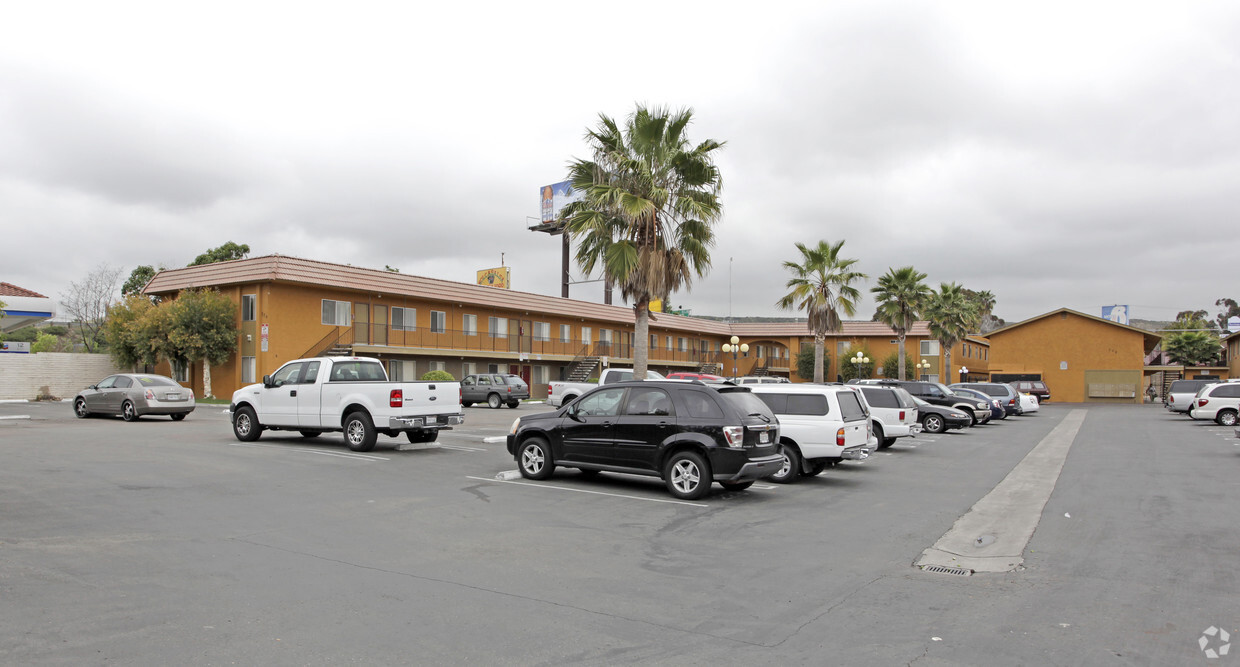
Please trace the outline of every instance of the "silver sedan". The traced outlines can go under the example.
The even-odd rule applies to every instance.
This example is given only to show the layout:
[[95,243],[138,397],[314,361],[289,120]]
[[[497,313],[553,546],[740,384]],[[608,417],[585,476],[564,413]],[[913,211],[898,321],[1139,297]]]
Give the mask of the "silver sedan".
[[108,376],[97,384],[86,388],[75,397],[73,406],[76,417],[83,418],[95,413],[119,415],[126,421],[133,421],[144,415],[169,415],[175,422],[184,419],[195,407],[195,398],[192,390],[165,376],[149,374],[119,374]]

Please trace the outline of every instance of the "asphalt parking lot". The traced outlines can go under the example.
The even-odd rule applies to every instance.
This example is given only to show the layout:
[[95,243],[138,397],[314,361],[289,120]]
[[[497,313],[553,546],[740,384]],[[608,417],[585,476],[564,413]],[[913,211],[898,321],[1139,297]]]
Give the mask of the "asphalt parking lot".
[[[152,416],[131,424],[109,418],[75,419],[66,404],[0,404],[0,660],[7,664],[738,664],[1226,664],[1235,654],[1209,661],[1198,642],[1221,647],[1218,630],[1240,632],[1236,554],[1240,552],[1240,443],[1230,429],[1169,414],[1159,406],[1045,405],[1038,414],[966,430],[918,437],[793,485],[758,484],[743,493],[716,492],[699,502],[675,501],[657,479],[605,474],[589,481],[566,469],[544,482],[496,479],[515,468],[501,441],[514,417],[546,407],[466,408],[467,423],[428,447],[382,437],[373,453],[350,453],[336,433],[312,439],[271,432],[254,444],[235,441],[223,406],[202,405],[183,423]],[[965,576],[925,572],[913,565],[1067,420],[1080,423],[1017,571]]]

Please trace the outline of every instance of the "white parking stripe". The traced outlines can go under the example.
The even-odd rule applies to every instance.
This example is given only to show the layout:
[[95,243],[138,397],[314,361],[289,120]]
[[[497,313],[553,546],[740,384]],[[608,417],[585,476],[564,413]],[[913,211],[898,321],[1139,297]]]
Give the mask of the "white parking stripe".
[[567,491],[644,501],[660,503],[676,504],[697,507],[709,507],[709,505],[684,501],[637,497],[633,496],[565,487],[546,484],[537,484],[525,482],[500,480],[489,478],[483,478],[467,476],[468,479],[505,484],[519,485],[542,489],[549,489]]
[[464,446],[454,445],[448,445],[440,444],[439,447],[445,449],[451,449],[461,451],[479,452],[486,451],[490,451],[484,448],[477,448]]
[[321,450],[273,445],[238,443],[224,443],[230,446],[248,448],[268,448],[291,452],[306,453],[343,458],[348,458],[357,460],[378,461],[389,461],[389,458],[360,454],[346,454]]

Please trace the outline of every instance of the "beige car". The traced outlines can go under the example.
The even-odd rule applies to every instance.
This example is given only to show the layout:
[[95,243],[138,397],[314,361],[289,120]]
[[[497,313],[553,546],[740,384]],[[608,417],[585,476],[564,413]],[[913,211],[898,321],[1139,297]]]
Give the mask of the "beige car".
[[150,374],[119,374],[109,376],[98,383],[83,390],[74,399],[73,409],[78,418],[85,418],[93,414],[119,415],[126,421],[133,421],[144,415],[168,415],[175,421],[183,420],[195,407],[195,398],[192,390],[165,376]]

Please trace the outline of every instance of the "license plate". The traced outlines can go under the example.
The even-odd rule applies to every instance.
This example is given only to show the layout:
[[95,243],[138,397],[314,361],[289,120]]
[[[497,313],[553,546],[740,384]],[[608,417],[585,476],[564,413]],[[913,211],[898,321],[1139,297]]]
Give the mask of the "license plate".
[[181,395],[176,393],[168,393],[170,394],[165,394],[164,399],[166,400],[170,400],[174,401],[178,400],[182,400]]
[[759,433],[759,444],[768,444],[770,441],[770,437],[769,432],[764,431]]

